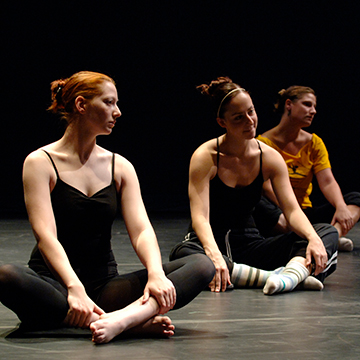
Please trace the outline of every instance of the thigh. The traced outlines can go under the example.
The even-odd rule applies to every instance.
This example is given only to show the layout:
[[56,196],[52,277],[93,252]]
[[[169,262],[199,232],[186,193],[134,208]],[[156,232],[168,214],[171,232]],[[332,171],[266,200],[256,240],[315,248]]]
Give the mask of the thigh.
[[10,264],[2,266],[0,270],[0,299],[2,303],[16,313],[20,320],[34,327],[48,327],[60,325],[64,319],[68,311],[67,292],[65,288],[58,282],[54,279],[40,275],[28,267]]
[[175,309],[179,308],[187,304],[192,300],[205,288],[206,288],[215,275],[215,268],[213,262],[206,255],[198,253],[199,254],[192,254],[170,262],[163,265],[165,273],[172,282],[176,290],[176,294],[177,298],[176,302]]
[[329,203],[327,203],[320,206],[303,209],[304,212],[307,217],[312,224],[323,223],[329,223],[331,222],[335,212],[335,208]]
[[[250,234],[245,235],[246,239],[244,240],[239,238],[239,242],[244,244],[237,247],[237,248],[233,253],[233,260],[238,263],[241,263],[258,268],[268,270],[273,270],[281,266],[285,266],[290,259],[295,256],[305,256],[307,241],[301,238],[292,232],[267,238],[262,238],[253,233],[253,239]],[[231,239],[232,243],[236,242],[236,239]]]
[[146,268],[138,271],[126,274],[118,275],[109,280],[93,298],[97,305],[101,307],[105,312],[109,312],[121,309],[138,299],[142,296],[148,278]]
[[171,261],[182,258],[183,257],[194,254],[205,254],[205,252],[202,246],[195,233],[196,232],[189,232],[185,237],[185,239],[181,242],[174,246],[174,247],[171,251],[169,256],[169,260]]
[[348,193],[343,196],[346,204],[349,205],[354,205],[360,207],[360,193],[358,192],[351,192],[349,193]]
[[[214,276],[215,269],[213,263],[206,255],[200,254],[193,254],[170,262],[163,265],[164,273],[172,282],[176,290],[177,299],[175,308],[179,308],[187,304],[194,298],[207,286]],[[108,312],[117,310],[125,307],[140,298],[143,294],[148,278],[146,268],[132,273],[117,276],[110,280],[101,290],[95,301],[104,311]]]
[[264,196],[262,196],[259,202],[255,207],[254,211],[252,215],[255,221],[256,225],[260,232],[260,233],[264,235],[269,234],[273,231],[279,220],[279,218],[282,213],[281,209]]
[[[330,203],[326,202],[325,204],[319,206],[303,209],[304,212],[312,224],[323,223],[331,223],[333,217],[336,209]],[[360,207],[360,193],[356,192],[351,192],[343,195],[344,200],[347,205],[354,205]]]

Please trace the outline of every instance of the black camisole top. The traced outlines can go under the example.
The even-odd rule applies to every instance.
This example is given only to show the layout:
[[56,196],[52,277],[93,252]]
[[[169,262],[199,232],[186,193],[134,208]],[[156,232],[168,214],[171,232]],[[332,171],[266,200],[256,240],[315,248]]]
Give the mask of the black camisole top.
[[[210,182],[210,223],[214,234],[225,234],[230,228],[232,232],[241,232],[247,228],[252,228],[256,227],[252,215],[255,206],[259,201],[261,197],[263,182],[264,182],[262,172],[262,152],[260,144],[258,143],[260,154],[260,165],[259,174],[252,183],[244,187],[240,187],[236,188],[230,187],[223,183],[217,174]],[[217,167],[219,167],[219,142],[217,139]]]
[[[117,267],[111,247],[111,228],[117,213],[119,199],[114,178],[114,153],[112,159],[112,180],[110,184],[93,195],[89,197],[77,189],[61,180],[54,162],[49,153],[45,151],[52,163],[56,173],[57,181],[55,186],[51,193],[51,201],[57,228],[57,236],[59,241],[62,245],[69,259],[71,265],[80,279],[109,277],[107,276],[117,274]],[[29,261],[29,267],[37,272],[45,275],[49,275],[49,270],[45,263],[39,250],[36,244]]]

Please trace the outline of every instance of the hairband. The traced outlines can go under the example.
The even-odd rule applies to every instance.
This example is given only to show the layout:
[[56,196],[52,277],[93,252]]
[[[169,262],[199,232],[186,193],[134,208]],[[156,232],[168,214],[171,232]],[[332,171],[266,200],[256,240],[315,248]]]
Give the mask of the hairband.
[[219,106],[218,109],[217,113],[217,117],[219,117],[219,115],[222,105],[224,101],[228,96],[236,91],[245,91],[245,89],[241,88],[238,88],[234,89],[229,92],[225,95],[221,101]]

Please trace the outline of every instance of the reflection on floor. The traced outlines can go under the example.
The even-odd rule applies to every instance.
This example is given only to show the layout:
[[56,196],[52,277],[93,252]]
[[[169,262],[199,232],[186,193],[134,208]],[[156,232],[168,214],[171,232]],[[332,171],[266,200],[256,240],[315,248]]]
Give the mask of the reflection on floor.
[[[104,346],[96,346],[91,343],[89,331],[71,331],[60,334],[49,333],[41,337],[23,338],[14,338],[9,336],[18,324],[18,318],[0,303],[0,359],[95,359],[110,359],[114,358],[131,359],[266,359],[270,360],[281,359],[360,359],[360,223],[347,235],[353,239],[355,247],[353,252],[339,254],[337,271],[326,280],[323,292],[300,291],[274,296],[265,296],[260,289],[236,290],[220,294],[204,291],[191,303],[185,308],[169,313],[176,327],[176,335],[170,339],[147,339],[119,338]],[[25,264],[35,241],[26,219],[20,219],[0,220],[0,264],[9,263]],[[187,229],[188,219],[182,216],[155,217],[151,218],[158,237],[164,261],[173,245],[181,240]],[[113,246],[121,273],[139,269],[141,265],[130,245],[123,222],[119,218],[113,229]]]

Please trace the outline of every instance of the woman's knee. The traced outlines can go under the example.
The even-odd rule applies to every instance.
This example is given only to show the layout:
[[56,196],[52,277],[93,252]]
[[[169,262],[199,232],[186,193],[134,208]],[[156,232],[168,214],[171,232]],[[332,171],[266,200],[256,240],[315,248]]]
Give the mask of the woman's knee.
[[176,245],[172,250],[169,256],[169,260],[171,261],[185,257],[195,254],[205,254],[204,250],[201,245],[198,244],[194,242],[188,241],[187,242],[183,242]]
[[209,257],[203,254],[194,254],[188,257],[190,258],[194,265],[194,268],[197,268],[198,272],[202,274],[202,275],[205,279],[205,282],[210,282],[213,278],[215,274],[215,267],[213,263]]
[[13,283],[19,281],[23,272],[21,267],[17,265],[13,264],[8,264],[0,266],[0,285],[5,286]]
[[339,236],[338,232],[335,227],[329,224],[323,223],[319,223],[321,224],[316,224],[315,223],[314,228],[319,236],[322,240],[326,249],[328,256],[330,256],[337,251],[338,247],[338,242]]
[[344,198],[345,203],[348,205],[354,205],[360,207],[360,193],[358,192],[352,192],[348,193],[343,196]]

